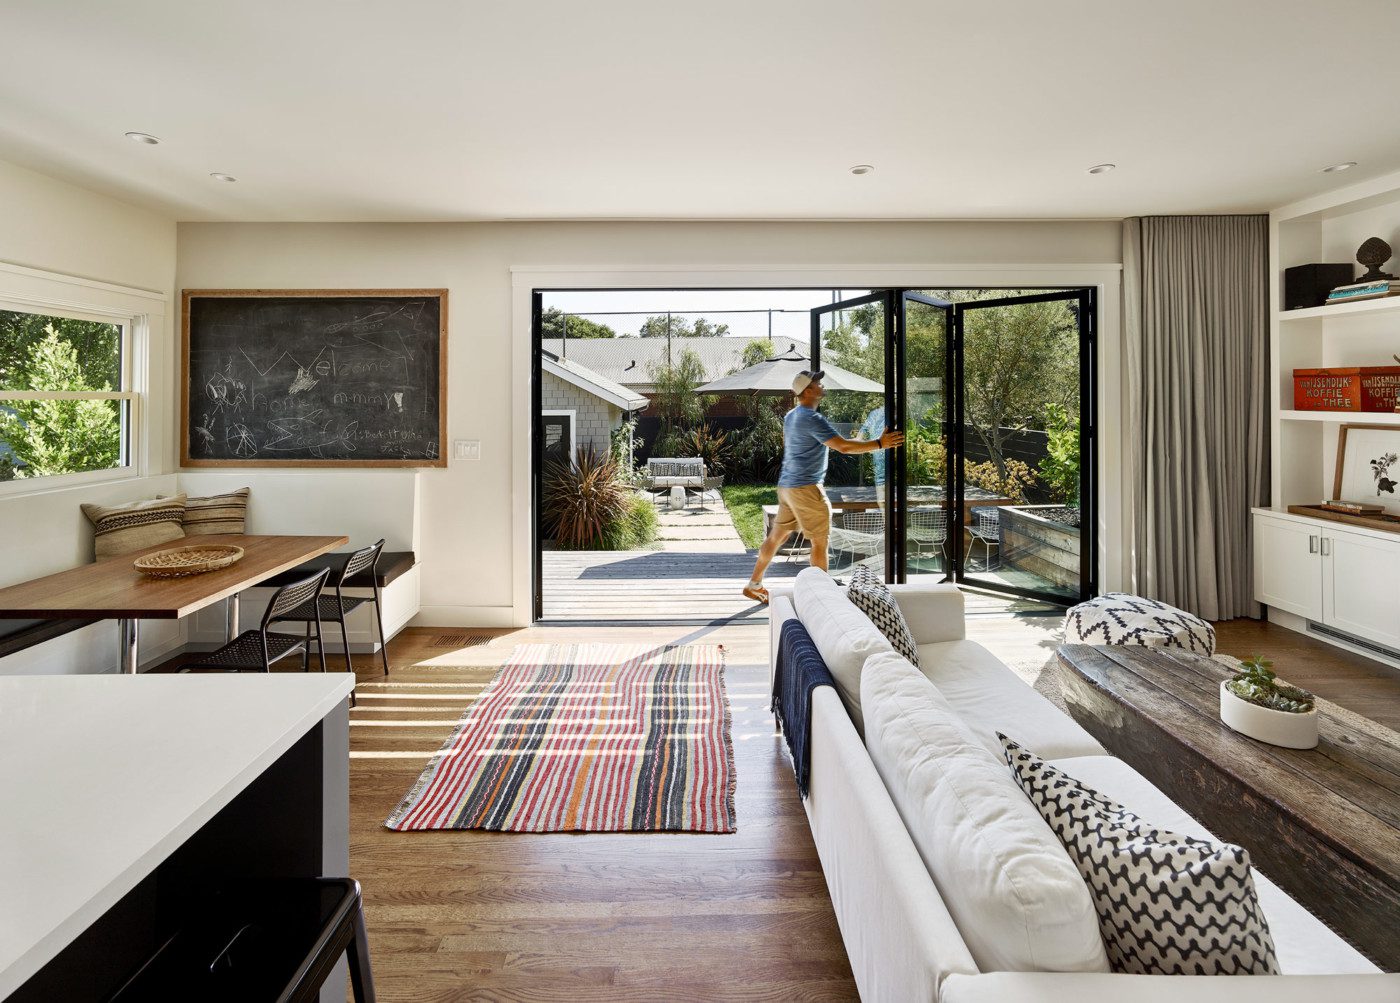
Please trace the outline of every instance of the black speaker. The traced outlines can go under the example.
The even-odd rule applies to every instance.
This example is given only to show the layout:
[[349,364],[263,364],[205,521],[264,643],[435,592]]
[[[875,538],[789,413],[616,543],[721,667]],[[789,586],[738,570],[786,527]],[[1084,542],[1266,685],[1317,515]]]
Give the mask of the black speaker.
[[1354,267],[1351,263],[1343,264],[1314,263],[1287,268],[1284,274],[1284,310],[1321,306],[1326,303],[1328,293],[1335,287],[1352,283],[1355,275]]

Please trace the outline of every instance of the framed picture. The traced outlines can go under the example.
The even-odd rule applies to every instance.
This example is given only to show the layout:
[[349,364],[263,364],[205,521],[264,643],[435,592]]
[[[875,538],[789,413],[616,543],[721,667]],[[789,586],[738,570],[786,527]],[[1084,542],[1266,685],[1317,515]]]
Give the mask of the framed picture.
[[1340,427],[1334,488],[1334,497],[1341,500],[1381,504],[1387,514],[1400,516],[1400,426],[1349,424]]

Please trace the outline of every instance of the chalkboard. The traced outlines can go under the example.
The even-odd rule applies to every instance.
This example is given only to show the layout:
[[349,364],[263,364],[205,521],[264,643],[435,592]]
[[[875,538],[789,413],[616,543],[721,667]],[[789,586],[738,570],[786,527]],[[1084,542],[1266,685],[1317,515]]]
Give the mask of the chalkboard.
[[183,297],[184,366],[182,416],[182,464],[188,466],[444,466],[447,290],[186,290]]

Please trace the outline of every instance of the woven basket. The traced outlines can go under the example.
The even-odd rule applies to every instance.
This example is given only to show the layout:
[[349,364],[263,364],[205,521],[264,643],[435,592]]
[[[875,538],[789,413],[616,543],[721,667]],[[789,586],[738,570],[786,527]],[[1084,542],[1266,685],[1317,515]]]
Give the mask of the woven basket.
[[243,547],[210,544],[184,547],[161,551],[135,560],[132,565],[139,573],[158,578],[173,578],[200,574],[227,567],[241,559],[244,554]]

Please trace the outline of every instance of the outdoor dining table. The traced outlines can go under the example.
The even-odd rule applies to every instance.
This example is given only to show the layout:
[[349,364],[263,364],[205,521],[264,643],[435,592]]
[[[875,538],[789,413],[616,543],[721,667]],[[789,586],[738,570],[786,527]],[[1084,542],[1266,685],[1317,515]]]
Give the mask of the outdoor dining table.
[[[120,663],[122,674],[136,674],[138,665],[138,624],[140,619],[179,619],[222,600],[226,602],[226,627],[229,641],[238,634],[238,594],[243,590],[348,543],[347,536],[293,536],[201,535],[183,544],[162,544],[0,589],[0,618],[28,618],[51,619],[74,618],[116,619],[119,623]],[[140,557],[189,543],[226,544],[244,548],[243,558],[223,569],[176,578],[153,578],[136,571],[132,563]]]

